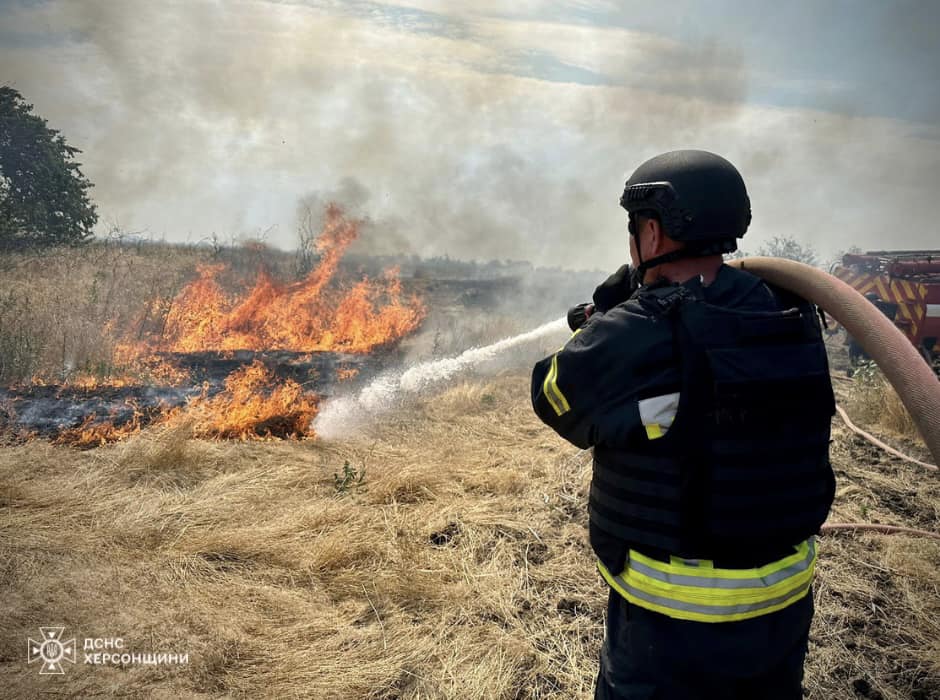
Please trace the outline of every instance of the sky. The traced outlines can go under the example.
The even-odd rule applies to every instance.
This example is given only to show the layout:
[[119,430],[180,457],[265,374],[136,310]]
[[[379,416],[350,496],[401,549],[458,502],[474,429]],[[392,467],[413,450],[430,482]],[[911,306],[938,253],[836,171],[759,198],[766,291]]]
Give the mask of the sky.
[[539,266],[611,270],[627,260],[626,214],[617,204],[626,178],[644,160],[671,149],[698,148],[722,154],[741,170],[752,200],[753,222],[740,246],[753,253],[775,236],[791,236],[828,259],[852,245],[867,249],[940,247],[940,176],[940,2],[722,0],[518,2],[263,0],[186,1],[0,0],[0,83],[14,87],[81,153],[82,170],[94,185],[101,234],[113,227],[171,241],[258,238],[288,250],[297,244],[298,210],[336,201],[366,220],[359,251],[483,260],[527,260]]

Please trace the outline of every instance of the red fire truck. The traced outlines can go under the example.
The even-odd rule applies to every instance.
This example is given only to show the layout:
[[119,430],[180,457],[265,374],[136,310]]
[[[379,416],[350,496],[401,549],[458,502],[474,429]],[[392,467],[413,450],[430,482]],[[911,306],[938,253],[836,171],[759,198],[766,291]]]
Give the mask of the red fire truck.
[[937,342],[940,337],[940,250],[897,251],[870,251],[863,254],[845,254],[842,260],[831,272],[871,300],[890,316],[893,309],[893,322],[930,362],[937,352]]

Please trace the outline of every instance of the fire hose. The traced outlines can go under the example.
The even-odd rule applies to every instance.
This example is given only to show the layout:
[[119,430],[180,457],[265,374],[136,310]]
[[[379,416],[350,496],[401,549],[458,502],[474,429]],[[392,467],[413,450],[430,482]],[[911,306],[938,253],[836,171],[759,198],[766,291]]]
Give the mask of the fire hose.
[[857,427],[848,416],[843,408],[837,405],[836,410],[848,429],[874,445],[898,458],[931,470],[938,470],[937,465],[930,464],[917,459],[903,453],[878,439],[869,433]]
[[[793,292],[817,305],[843,325],[875,362],[898,394],[930,451],[936,464],[940,464],[940,381],[921,355],[895,325],[856,290],[838,278],[805,264],[789,260],[765,257],[756,257],[734,261],[730,264],[758,275],[770,283]],[[823,533],[841,531],[873,531],[885,534],[908,534],[940,540],[940,534],[923,530],[872,523],[827,523],[820,528]],[[854,427],[841,410],[840,412],[850,429]]]
[[789,260],[765,257],[754,257],[734,261],[730,264],[762,277],[770,283],[788,290],[816,304],[843,325],[879,367],[906,407],[931,454],[935,464],[940,463],[940,380],[913,345],[891,321],[857,291],[838,278],[805,264]]

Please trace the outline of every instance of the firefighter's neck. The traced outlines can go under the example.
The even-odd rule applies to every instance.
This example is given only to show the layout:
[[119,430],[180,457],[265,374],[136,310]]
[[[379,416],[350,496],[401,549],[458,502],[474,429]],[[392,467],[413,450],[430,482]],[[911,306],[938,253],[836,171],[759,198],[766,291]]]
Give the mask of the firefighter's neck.
[[722,255],[715,255],[698,258],[684,258],[654,267],[646,271],[644,278],[644,283],[650,283],[660,278],[665,278],[671,282],[681,284],[695,277],[702,277],[703,284],[707,286],[713,282],[720,267],[723,263]]

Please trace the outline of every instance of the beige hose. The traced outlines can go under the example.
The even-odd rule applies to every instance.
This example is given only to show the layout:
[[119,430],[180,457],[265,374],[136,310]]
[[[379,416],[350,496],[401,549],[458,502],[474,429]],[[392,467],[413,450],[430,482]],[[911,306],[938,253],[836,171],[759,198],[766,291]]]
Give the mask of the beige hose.
[[872,444],[893,455],[908,462],[933,470],[938,470],[937,465],[930,464],[909,456],[903,453],[880,440],[869,433],[857,427],[851,420],[845,411],[841,406],[836,405],[836,410],[846,425],[850,430],[863,438]]
[[764,278],[771,284],[787,289],[819,306],[836,319],[874,360],[898,394],[914,421],[936,463],[940,464],[940,381],[913,345],[887,317],[853,288],[834,276],[802,263],[784,259],[764,257],[750,257],[728,263]]

